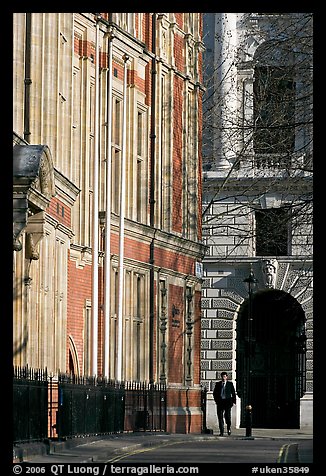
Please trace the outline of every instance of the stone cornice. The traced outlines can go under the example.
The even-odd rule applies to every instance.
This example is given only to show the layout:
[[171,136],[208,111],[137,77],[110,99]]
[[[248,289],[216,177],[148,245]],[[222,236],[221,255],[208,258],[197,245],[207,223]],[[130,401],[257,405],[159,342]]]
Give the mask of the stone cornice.
[[45,214],[46,222],[47,224],[48,222],[51,226],[60,231],[70,239],[74,236],[74,232],[68,227],[60,222],[52,216],[47,213]]
[[[266,258],[265,256],[245,257],[225,257],[217,258],[215,255],[210,257],[205,257],[203,260],[205,264],[213,264],[222,263],[228,266],[236,267],[240,267],[244,264],[253,264],[262,260]],[[313,263],[313,258],[305,256],[293,256],[291,257],[287,256],[281,257],[277,256],[278,263],[293,264],[301,264],[303,268],[310,269]]]
[[55,186],[58,194],[65,202],[67,205],[72,206],[75,202],[79,193],[80,193],[80,189],[74,184],[71,181],[55,168],[54,169]]
[[[156,246],[189,256],[195,259],[201,259],[204,255],[205,246],[201,243],[190,240],[178,235],[153,228],[147,225],[141,224],[125,218],[125,236],[137,240],[149,243],[154,239]],[[112,227],[111,231],[118,233],[119,232],[118,223],[118,217],[112,216]],[[102,212],[101,218],[104,226],[105,213]]]
[[[311,193],[313,189],[313,180],[312,176],[282,176],[272,175],[268,177],[262,175],[260,176],[253,175],[253,177],[229,177],[226,181],[226,177],[217,177],[207,178],[207,174],[204,174],[203,188],[204,192],[214,191],[222,185],[221,192],[225,191],[236,190],[240,191],[242,190],[246,191],[246,195],[257,195],[258,192],[275,191],[290,191],[295,194],[304,192]],[[255,181],[255,189],[252,188],[253,178]]]
[[173,71],[175,75],[179,76],[181,78],[185,81],[187,80],[189,83],[195,87],[199,87],[202,91],[206,90],[203,84],[198,81],[198,80],[194,78],[189,78],[191,77],[187,74],[180,71],[174,66],[167,62],[167,61],[160,57],[158,57],[157,60],[158,63],[161,63],[162,67],[163,67],[169,72]]

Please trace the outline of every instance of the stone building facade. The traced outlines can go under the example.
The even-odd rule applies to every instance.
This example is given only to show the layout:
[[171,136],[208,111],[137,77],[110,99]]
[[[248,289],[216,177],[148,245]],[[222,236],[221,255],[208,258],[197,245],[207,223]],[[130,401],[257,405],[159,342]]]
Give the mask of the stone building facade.
[[[205,57],[204,82],[206,89],[203,112],[203,235],[207,253],[203,261],[201,382],[208,390],[207,427],[218,430],[216,410],[212,395],[213,388],[222,371],[227,371],[236,386],[238,397],[232,412],[233,426],[246,427],[245,407],[251,403],[253,427],[298,428],[312,428],[313,372],[312,205],[312,44],[312,14],[222,13],[205,13],[204,18]],[[252,281],[249,296],[247,284],[248,279]]]
[[117,380],[167,383],[168,431],[201,432],[202,422],[200,375],[200,320],[201,276],[198,272],[204,252],[201,237],[202,159],[201,155],[202,79],[202,13],[15,13],[13,17],[14,219],[14,296],[13,311],[14,365],[46,368],[54,374],[60,371],[80,375],[101,375]]

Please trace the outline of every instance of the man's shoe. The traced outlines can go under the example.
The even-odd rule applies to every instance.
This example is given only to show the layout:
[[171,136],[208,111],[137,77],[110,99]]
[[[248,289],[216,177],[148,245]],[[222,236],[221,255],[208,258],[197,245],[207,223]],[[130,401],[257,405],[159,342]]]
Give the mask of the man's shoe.
[[231,434],[231,429],[228,429],[227,432],[230,437]]
[[221,433],[218,435],[223,437],[224,435],[225,434]]

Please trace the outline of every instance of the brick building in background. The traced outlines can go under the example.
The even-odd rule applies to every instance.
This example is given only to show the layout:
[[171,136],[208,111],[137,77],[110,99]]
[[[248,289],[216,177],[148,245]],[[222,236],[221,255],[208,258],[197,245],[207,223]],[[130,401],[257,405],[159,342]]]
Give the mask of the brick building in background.
[[201,262],[203,255],[201,240],[201,221],[202,17],[201,13],[14,13],[13,18],[13,115],[14,143],[13,153],[14,269],[14,301],[13,306],[14,364],[80,375],[98,375],[121,381],[167,383],[167,430],[174,432],[201,432],[202,423],[200,376],[200,334]]

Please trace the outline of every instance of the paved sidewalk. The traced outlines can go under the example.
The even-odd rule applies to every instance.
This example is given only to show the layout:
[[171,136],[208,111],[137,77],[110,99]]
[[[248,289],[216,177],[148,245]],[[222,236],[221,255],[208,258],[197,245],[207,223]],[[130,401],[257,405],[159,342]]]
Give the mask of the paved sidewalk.
[[298,460],[302,463],[311,461],[312,443],[308,441],[313,439],[312,431],[285,429],[252,429],[252,437],[245,437],[245,429],[234,429],[231,436],[220,437],[216,434],[175,434],[160,432],[141,432],[104,435],[89,437],[68,439],[65,441],[49,441],[48,444],[34,444],[19,445],[14,447],[13,462],[56,463],[80,463],[105,462],[117,455],[144,447],[167,443],[173,441],[194,441],[229,438],[232,439],[258,439],[262,438],[275,439],[301,439],[305,441],[298,445]]

